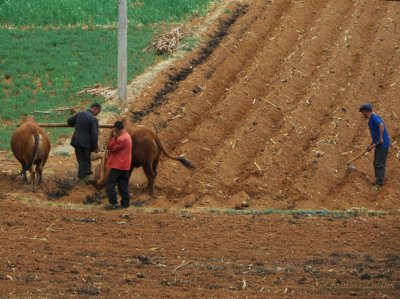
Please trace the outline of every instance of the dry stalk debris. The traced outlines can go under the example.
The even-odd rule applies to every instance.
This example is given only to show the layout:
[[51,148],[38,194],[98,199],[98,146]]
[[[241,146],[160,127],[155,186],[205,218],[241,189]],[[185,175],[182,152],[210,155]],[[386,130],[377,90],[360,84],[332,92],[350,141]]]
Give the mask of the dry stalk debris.
[[101,84],[96,84],[95,86],[91,87],[86,87],[82,90],[76,93],[78,95],[85,93],[91,94],[94,97],[98,96],[102,96],[107,100],[116,100],[118,97],[118,91],[117,89],[113,89],[110,87],[106,87],[99,85]]
[[158,56],[164,53],[168,53],[172,55],[175,51],[182,47],[181,41],[187,34],[183,32],[182,31],[182,26],[179,26],[164,34],[159,37],[157,41],[153,42],[151,45],[146,48],[147,51],[152,52],[156,50]]

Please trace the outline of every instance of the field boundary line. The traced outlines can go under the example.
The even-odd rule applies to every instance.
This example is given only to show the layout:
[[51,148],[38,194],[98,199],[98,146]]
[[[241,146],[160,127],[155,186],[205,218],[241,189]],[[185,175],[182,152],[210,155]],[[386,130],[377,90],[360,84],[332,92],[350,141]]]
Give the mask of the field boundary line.
[[[274,215],[289,216],[309,218],[318,218],[325,217],[342,218],[365,217],[396,216],[400,216],[400,210],[376,210],[360,207],[361,208],[354,207],[354,208],[334,210],[328,209],[287,209],[289,210],[268,208],[260,209],[242,209],[238,210],[233,208],[217,208],[213,207],[199,208],[190,208],[150,207],[138,207],[133,204],[127,209],[118,209],[114,211],[107,211],[112,213],[117,212],[127,213],[131,212],[149,214],[174,214],[183,216],[188,215],[204,214],[217,215],[230,215],[234,216],[239,215]],[[44,201],[36,198],[26,198],[21,200],[21,197],[17,197],[13,200],[17,200],[24,204],[33,206],[50,208],[52,209],[56,208],[68,210],[85,211],[91,210],[94,211],[103,211],[103,205],[99,204],[68,203],[52,201]]]

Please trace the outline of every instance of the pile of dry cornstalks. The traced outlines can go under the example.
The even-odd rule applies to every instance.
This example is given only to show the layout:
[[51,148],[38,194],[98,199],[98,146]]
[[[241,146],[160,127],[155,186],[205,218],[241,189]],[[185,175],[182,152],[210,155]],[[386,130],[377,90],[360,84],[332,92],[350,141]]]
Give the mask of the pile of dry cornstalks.
[[55,113],[56,114],[60,114],[66,111],[68,111],[72,114],[76,112],[77,111],[85,109],[83,108],[85,107],[78,106],[74,106],[72,107],[61,107],[45,111],[34,111],[31,113],[36,114],[51,114]]
[[159,55],[160,55],[167,52],[170,54],[172,54],[181,47],[181,41],[186,35],[186,34],[182,32],[182,26],[172,29],[171,31],[160,36],[157,41],[153,42],[150,46],[145,49],[150,52],[156,50],[158,56]]
[[96,86],[91,87],[87,87],[76,93],[79,95],[84,93],[88,93],[92,95],[93,97],[97,96],[101,96],[105,97],[106,100],[114,100],[118,98],[118,91],[117,89],[113,89],[110,87],[104,87],[99,84],[94,85]]

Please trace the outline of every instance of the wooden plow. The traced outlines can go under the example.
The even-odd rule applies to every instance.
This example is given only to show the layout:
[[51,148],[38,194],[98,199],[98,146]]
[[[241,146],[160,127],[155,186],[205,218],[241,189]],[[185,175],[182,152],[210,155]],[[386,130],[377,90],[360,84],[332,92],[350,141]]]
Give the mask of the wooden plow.
[[[72,126],[68,125],[68,123],[36,123],[41,127],[53,128],[58,127],[66,127],[75,128]],[[99,124],[99,128],[113,128],[113,124]],[[21,124],[17,124],[18,127]]]

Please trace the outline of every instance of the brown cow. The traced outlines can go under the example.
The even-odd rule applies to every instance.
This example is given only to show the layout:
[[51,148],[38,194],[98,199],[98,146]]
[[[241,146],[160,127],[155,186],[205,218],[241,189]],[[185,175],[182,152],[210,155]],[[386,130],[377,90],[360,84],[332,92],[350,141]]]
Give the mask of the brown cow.
[[[147,190],[150,196],[154,198],[154,182],[157,175],[157,168],[161,154],[162,153],[168,158],[181,162],[185,167],[192,170],[197,168],[186,159],[179,156],[175,157],[170,155],[165,149],[156,133],[149,129],[133,126],[124,121],[124,125],[126,130],[130,135],[132,139],[132,159],[130,172],[130,176],[135,168],[142,167],[148,180]],[[105,185],[109,170],[105,168],[106,155],[102,157],[102,162],[95,170],[95,184],[98,189],[102,189]]]
[[[27,116],[25,120],[21,124],[14,132],[11,139],[11,146],[13,153],[17,160],[21,163],[22,169],[21,173],[25,182],[27,180],[26,171],[29,171],[31,175],[32,185],[32,191],[35,192],[35,182],[42,183],[42,172],[49,155],[50,147],[50,142],[48,137],[44,130],[40,127],[37,124],[32,116]],[[34,172],[33,165],[37,165]],[[37,175],[36,180],[35,179],[35,174]]]

